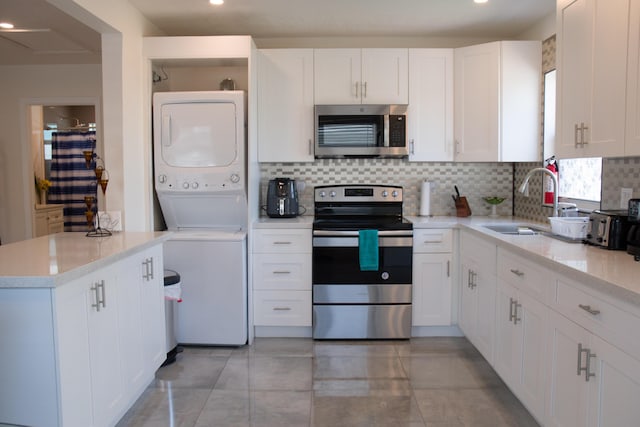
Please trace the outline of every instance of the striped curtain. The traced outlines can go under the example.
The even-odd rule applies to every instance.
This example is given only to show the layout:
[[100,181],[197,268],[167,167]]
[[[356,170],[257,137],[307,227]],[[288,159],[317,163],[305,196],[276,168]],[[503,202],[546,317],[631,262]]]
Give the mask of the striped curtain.
[[[64,231],[89,231],[85,213],[86,209],[85,196],[93,196],[95,201],[97,194],[97,183],[94,171],[95,167],[95,160],[92,160],[91,165],[87,168],[83,152],[88,150],[94,152],[96,144],[96,131],[59,131],[52,134],[51,188],[49,190],[48,201],[55,204],[64,204]],[[94,202],[92,209],[95,215],[97,207]]]

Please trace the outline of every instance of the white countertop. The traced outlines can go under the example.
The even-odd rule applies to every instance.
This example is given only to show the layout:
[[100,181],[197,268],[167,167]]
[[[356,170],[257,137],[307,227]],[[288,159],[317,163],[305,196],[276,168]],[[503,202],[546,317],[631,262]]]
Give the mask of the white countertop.
[[314,216],[310,215],[304,215],[291,218],[281,218],[261,217],[253,223],[253,228],[256,229],[268,228],[272,229],[277,228],[307,228],[311,229]]
[[635,261],[633,256],[623,251],[611,250],[579,243],[568,243],[541,234],[533,235],[509,235],[496,232],[481,226],[492,223],[506,223],[528,224],[549,229],[549,225],[510,217],[482,217],[472,216],[467,218],[449,217],[408,217],[414,224],[414,229],[427,228],[441,228],[456,227],[466,229],[491,240],[498,245],[507,248],[515,253],[569,278],[596,289],[601,292],[640,306],[640,262]]
[[168,232],[118,232],[108,237],[86,237],[84,232],[67,232],[49,235],[0,246],[0,288],[14,288],[55,287],[117,261],[166,240],[172,235]]

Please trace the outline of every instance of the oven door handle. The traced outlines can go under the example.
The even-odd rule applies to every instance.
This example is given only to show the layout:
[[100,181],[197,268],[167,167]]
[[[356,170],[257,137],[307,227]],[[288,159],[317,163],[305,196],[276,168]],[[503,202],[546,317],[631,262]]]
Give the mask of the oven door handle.
[[[312,245],[314,248],[327,247],[359,247],[359,241],[358,237],[332,236],[321,236],[323,237],[314,236]],[[412,248],[413,240],[411,236],[387,236],[379,238],[378,245],[380,248],[389,247],[401,247]]]
[[[313,236],[324,237],[359,237],[359,230],[313,230]],[[412,230],[385,230],[383,231],[378,231],[378,237],[412,237],[413,235]]]

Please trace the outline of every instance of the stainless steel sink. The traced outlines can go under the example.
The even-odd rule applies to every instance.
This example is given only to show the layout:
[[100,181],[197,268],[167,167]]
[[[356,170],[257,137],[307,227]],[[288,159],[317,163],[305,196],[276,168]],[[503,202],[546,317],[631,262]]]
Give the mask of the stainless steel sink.
[[483,227],[502,234],[517,235],[534,235],[543,233],[545,230],[533,226],[521,224],[492,224],[488,225],[483,225]]
[[526,224],[487,224],[481,226],[483,227],[501,234],[512,235],[530,236],[533,235],[541,235],[565,242],[570,243],[582,243],[584,239],[575,239],[551,233],[548,229],[543,228]]

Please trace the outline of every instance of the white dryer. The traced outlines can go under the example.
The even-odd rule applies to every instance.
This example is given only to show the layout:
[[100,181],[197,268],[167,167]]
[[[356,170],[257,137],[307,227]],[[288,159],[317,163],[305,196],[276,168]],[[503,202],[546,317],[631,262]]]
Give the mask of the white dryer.
[[247,225],[245,109],[244,105],[245,93],[241,91],[209,91],[205,92],[160,92],[154,94],[153,109],[155,187],[166,224],[170,230],[201,228],[230,229],[246,229]]

